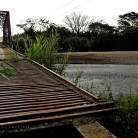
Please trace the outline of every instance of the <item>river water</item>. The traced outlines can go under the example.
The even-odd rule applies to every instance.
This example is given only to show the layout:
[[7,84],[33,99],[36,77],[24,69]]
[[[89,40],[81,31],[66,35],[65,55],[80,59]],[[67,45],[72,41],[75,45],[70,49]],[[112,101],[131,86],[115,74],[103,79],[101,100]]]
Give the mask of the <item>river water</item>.
[[[121,95],[121,94],[126,95],[131,93],[133,94],[137,94],[138,88],[138,65],[125,65],[107,64],[103,65],[99,64],[69,64],[65,72],[65,78],[72,82],[75,82],[76,80],[77,85],[82,87],[87,90],[91,91],[92,93],[98,96],[101,95],[108,95],[108,93],[112,93],[113,97],[115,98]],[[81,77],[78,77],[79,78],[78,82],[76,78],[77,78],[81,73]]]

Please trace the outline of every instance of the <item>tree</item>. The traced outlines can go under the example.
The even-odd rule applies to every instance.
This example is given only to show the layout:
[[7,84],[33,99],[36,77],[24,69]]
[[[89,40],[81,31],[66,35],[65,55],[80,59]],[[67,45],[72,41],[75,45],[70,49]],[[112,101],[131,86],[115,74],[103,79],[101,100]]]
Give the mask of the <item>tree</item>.
[[89,25],[89,30],[91,34],[91,40],[93,41],[93,45],[92,48],[99,51],[100,49],[100,51],[103,50],[112,50],[116,49],[116,45],[117,35],[116,35],[118,31],[117,30],[114,26],[110,26],[107,24],[103,23],[102,19],[101,21],[94,22]]
[[88,27],[91,34],[91,39],[94,39],[96,37],[97,38],[101,38],[104,34],[104,36],[108,34],[112,34],[116,32],[117,32],[117,31],[114,26],[110,26],[107,24],[103,24],[102,21],[98,21],[100,22],[94,22],[89,25],[89,27]]
[[80,32],[85,32],[87,29],[90,22],[89,20],[89,16],[85,15],[84,15],[81,13],[76,14],[74,11],[71,15],[69,15],[65,16],[64,21],[67,26],[71,29],[72,33],[74,33],[78,35],[79,37]]
[[25,31],[29,29],[30,28],[32,28],[34,30],[42,30],[40,29],[45,30],[49,24],[49,21],[45,19],[40,19],[42,18],[38,19],[34,19],[28,18],[25,20],[21,22],[23,23],[19,24],[16,25]]
[[138,13],[132,12],[128,13],[127,13],[123,15],[119,15],[119,19],[118,22],[119,28],[123,30],[127,28],[133,27],[134,26],[138,26]]
[[138,46],[137,48],[138,42],[138,38],[137,40],[138,36],[138,13],[132,12],[128,13],[127,13],[123,15],[119,15],[118,26],[119,24],[118,28],[120,32],[120,36],[119,41],[120,47],[124,50],[138,50]]
[[50,37],[52,33],[53,34],[57,34],[59,36],[58,43],[58,51],[66,51],[67,44],[65,42],[66,38],[71,36],[72,35],[69,29],[65,28],[66,27],[59,26],[55,24],[51,24],[47,29],[46,34],[47,37]]

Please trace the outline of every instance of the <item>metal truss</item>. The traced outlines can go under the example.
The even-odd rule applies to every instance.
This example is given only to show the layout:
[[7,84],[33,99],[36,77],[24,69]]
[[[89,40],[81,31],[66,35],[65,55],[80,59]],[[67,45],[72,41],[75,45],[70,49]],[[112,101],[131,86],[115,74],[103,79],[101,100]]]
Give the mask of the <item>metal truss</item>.
[[6,46],[11,46],[12,44],[11,32],[10,19],[10,15],[9,11],[0,11],[0,29],[2,29],[3,33],[3,44]]

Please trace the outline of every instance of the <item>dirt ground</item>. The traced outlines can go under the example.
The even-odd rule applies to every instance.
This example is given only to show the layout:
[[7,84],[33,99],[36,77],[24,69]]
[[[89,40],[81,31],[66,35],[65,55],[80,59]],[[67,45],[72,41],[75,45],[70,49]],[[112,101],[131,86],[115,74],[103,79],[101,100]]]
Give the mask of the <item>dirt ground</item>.
[[[127,51],[119,52],[121,51],[118,51],[114,52],[73,52],[71,53],[69,63],[76,64],[115,64],[132,65],[138,65],[138,51]],[[58,53],[59,57],[61,57],[65,55],[67,53]]]

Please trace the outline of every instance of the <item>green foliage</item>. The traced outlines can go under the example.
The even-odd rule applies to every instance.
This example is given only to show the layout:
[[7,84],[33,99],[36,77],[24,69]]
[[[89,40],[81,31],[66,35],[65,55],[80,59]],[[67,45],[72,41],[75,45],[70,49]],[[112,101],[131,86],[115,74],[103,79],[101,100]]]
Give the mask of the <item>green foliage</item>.
[[[9,80],[8,76],[14,75],[18,72],[20,72],[20,70],[16,68],[6,61],[3,60],[0,64],[0,76],[2,76],[7,79]],[[7,66],[9,67],[6,67]]]
[[58,40],[58,35],[52,35],[52,37],[48,38],[43,36],[37,37],[36,38],[36,42],[32,42],[31,39],[30,40],[28,36],[25,40],[24,38],[26,51],[25,56],[28,60],[29,59],[33,60],[39,63],[44,65],[46,67],[50,69],[55,71],[56,72],[61,75],[62,74],[63,74],[66,67],[67,67],[67,63],[69,58],[70,53],[66,54],[64,58],[57,61],[56,56],[57,48],[56,48]]
[[24,33],[26,35],[24,36],[29,36],[31,40],[35,40],[36,34],[33,28],[31,27],[27,29],[26,29]]
[[65,70],[67,66],[68,61],[70,56],[70,52],[68,52],[63,58],[56,62],[58,63],[55,65],[55,67],[54,71],[60,75],[64,75],[65,74]]
[[24,36],[24,34],[16,34],[18,35],[14,35],[12,39],[12,43],[13,47],[12,47],[14,50],[23,54],[25,51],[25,47],[23,38]]
[[79,84],[79,88],[80,87],[85,90],[95,95],[97,95],[96,87],[95,87],[93,82],[89,83],[85,83],[84,85]]
[[80,38],[77,36],[73,37],[69,37],[64,41],[66,45],[66,47],[73,50],[74,51],[84,51],[82,52],[86,51],[89,51],[90,49],[90,44],[88,39],[84,38],[85,37]]
[[[35,61],[39,63],[44,65],[50,69],[53,69],[54,67],[55,61],[55,57],[56,47],[55,47],[57,43],[58,37],[53,35],[51,38],[47,38],[42,36],[38,37],[36,37],[36,43],[32,42],[32,40],[28,38],[24,39],[25,43],[26,52],[25,55],[27,58]],[[29,42],[29,43],[27,42],[28,40]]]
[[[119,108],[119,113],[117,116],[109,118],[109,116],[104,118],[105,119],[105,123],[102,124],[109,129],[112,132],[119,138],[137,138],[138,136],[138,116],[138,95],[135,95],[131,94],[131,90],[130,89],[130,94],[127,95],[123,95],[123,94],[115,100],[115,106]],[[107,101],[114,101],[111,89],[111,84],[103,83],[100,84],[104,87],[103,88],[102,90],[99,94],[96,90],[95,92],[96,89],[93,83],[90,85],[91,84],[86,84],[79,86],[95,95],[97,93],[100,95],[97,95],[99,98],[104,99]],[[110,123],[107,123],[107,121],[108,119]],[[100,122],[103,122],[103,120],[101,121],[100,119]],[[137,88],[136,91],[138,91]]]
[[59,38],[57,44],[57,50],[58,52],[62,52],[67,51],[72,48],[73,51],[77,52],[82,51],[80,52],[91,51],[129,51],[134,50],[132,51],[138,50],[138,38],[137,40],[138,34],[137,28],[138,24],[138,13],[132,12],[123,15],[119,15],[118,26],[119,24],[118,28],[107,24],[103,23],[103,20],[94,22],[95,21],[89,21],[87,16],[80,13],[80,14],[73,13],[73,14],[69,16],[65,16],[67,25],[71,28],[72,31],[71,31],[65,27],[59,26],[53,23],[50,24],[46,19],[31,19],[29,18],[25,20],[23,24],[18,24],[17,26],[24,30],[24,33],[17,35],[13,36],[13,48],[18,50],[18,52],[24,53],[25,48],[22,37],[26,37],[26,34],[33,42],[33,44],[36,40],[36,37],[41,37],[39,36],[44,35],[46,37],[51,37],[51,34],[58,34]]
[[21,56],[20,58],[19,55],[16,54],[18,53],[13,52],[12,49],[9,48],[8,50],[9,52],[8,61],[11,62],[16,62],[22,60]]
[[123,15],[119,15],[118,25],[121,27],[122,27],[122,29],[132,26],[138,26],[138,13],[132,12],[128,13],[127,13]]
[[[115,106],[119,108],[119,114],[116,116],[106,116],[103,118],[102,118],[99,120],[102,125],[103,125],[119,138],[137,138],[138,136],[138,96],[136,93],[135,95],[131,94],[131,88],[130,90],[130,94],[126,95],[121,94],[118,98],[114,100],[113,97],[111,87],[111,83],[104,83],[106,82],[101,83],[102,89],[100,92],[98,91],[97,90],[93,83],[89,84],[90,83],[80,84],[79,81],[84,73],[82,71],[78,71],[72,81],[77,85],[79,82],[79,87],[80,87],[88,91],[102,99],[104,99],[107,101],[113,101],[115,102]],[[136,92],[138,92],[138,89],[136,89]],[[108,119],[108,124],[107,122]]]
[[75,73],[75,77],[73,79],[73,83],[76,85],[78,85],[79,81],[83,75],[84,71],[82,70],[80,70]]
[[102,87],[102,91],[99,93],[98,97],[102,99],[105,99],[107,101],[113,101],[114,100],[113,97],[111,87],[111,83],[107,83],[103,82],[101,83]]
[[130,94],[131,95],[123,96],[125,95],[120,95],[119,99],[116,102],[116,106],[119,107],[120,111],[119,109],[119,114],[114,121],[115,124],[119,126],[119,128],[118,128],[120,137],[124,138],[128,138],[129,137],[134,138],[138,137],[138,124],[137,126],[138,122],[138,95],[134,95]]
[[[101,82],[102,89],[100,92],[98,91],[97,90],[93,83],[89,84],[87,83],[79,85],[79,86],[95,95],[96,94],[99,98],[104,99],[107,101],[113,101],[115,102],[115,106],[119,108],[119,114],[116,116],[110,118],[109,116],[106,117],[102,120],[100,120],[106,128],[107,128],[119,138],[137,138],[138,136],[138,99],[138,94],[132,94],[130,88],[130,93],[127,95],[125,95],[121,94],[118,98],[114,100],[113,97],[111,87],[111,83],[107,83],[103,82],[102,84]],[[78,72],[75,78],[76,78],[77,81],[76,81],[78,84],[78,80],[82,77],[82,72]],[[136,89],[136,92],[138,92],[138,89]],[[107,120],[109,120],[109,123],[107,123]]]
[[25,19],[27,20],[22,21],[22,23],[21,24],[17,24],[17,26],[24,30],[25,32],[30,28],[34,30],[34,31],[43,29],[43,30],[48,26],[49,22],[48,20],[39,18],[34,19],[30,18]]

